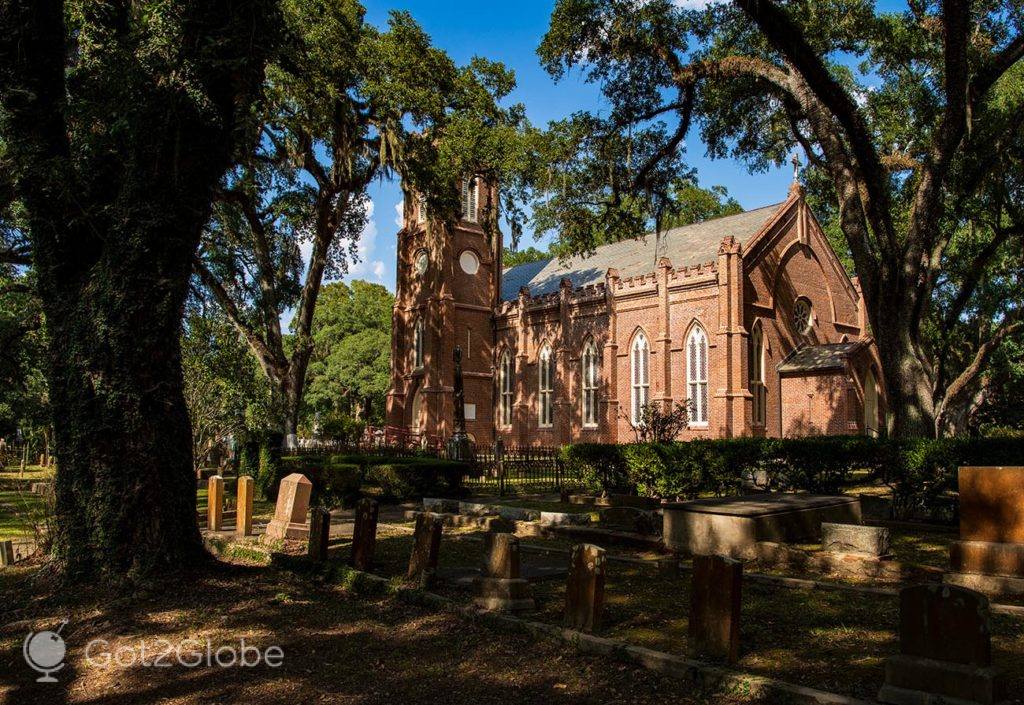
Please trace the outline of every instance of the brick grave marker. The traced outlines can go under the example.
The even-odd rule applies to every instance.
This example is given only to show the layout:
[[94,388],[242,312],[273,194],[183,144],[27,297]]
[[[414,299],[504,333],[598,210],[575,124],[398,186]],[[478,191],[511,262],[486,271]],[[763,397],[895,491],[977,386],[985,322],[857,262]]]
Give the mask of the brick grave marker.
[[331,516],[330,512],[326,509],[321,507],[316,507],[311,512],[307,555],[313,561],[325,561],[327,557]]
[[276,504],[274,517],[267,527],[266,536],[272,539],[302,540],[309,537],[309,526],[306,522],[306,515],[308,511],[312,486],[310,481],[300,473],[294,473],[282,479]]
[[949,582],[991,594],[1007,593],[1024,594],[1024,466],[1000,467],[960,467],[958,474],[960,513],[960,540],[953,542],[950,549],[950,561],[953,572],[945,577]]
[[476,596],[473,603],[486,610],[518,613],[535,610],[535,605],[528,581],[521,577],[519,541],[515,535],[508,533],[486,533],[484,537],[484,556],[482,574],[474,579],[473,583]]
[[418,579],[424,587],[430,585],[436,572],[443,526],[442,520],[437,516],[427,513],[420,513],[416,518],[413,540],[413,546],[407,573],[408,579]]
[[254,479],[250,476],[239,476],[237,483],[237,500],[235,534],[241,536],[252,535],[253,506],[254,494]]
[[211,531],[220,531],[222,528],[222,521],[224,501],[224,478],[218,475],[214,475],[209,478],[208,483],[208,513],[207,528]]
[[577,544],[572,549],[566,595],[564,626],[586,632],[591,632],[600,625],[603,611],[607,559],[605,550],[597,546],[589,544]]
[[356,503],[354,518],[353,536],[350,563],[357,570],[369,570],[373,563],[379,512],[379,503],[371,498],[363,498]]
[[716,555],[694,555],[688,635],[690,652],[696,656],[708,656],[734,664],[738,656],[741,604],[742,576],[743,563],[739,561]]
[[900,614],[899,618],[900,654],[888,658],[885,665],[885,681],[878,694],[879,701],[896,705],[945,701],[986,705],[995,705],[1007,699],[1001,671],[992,667],[989,601],[983,594],[959,586],[940,584],[925,584],[904,588],[900,593]]

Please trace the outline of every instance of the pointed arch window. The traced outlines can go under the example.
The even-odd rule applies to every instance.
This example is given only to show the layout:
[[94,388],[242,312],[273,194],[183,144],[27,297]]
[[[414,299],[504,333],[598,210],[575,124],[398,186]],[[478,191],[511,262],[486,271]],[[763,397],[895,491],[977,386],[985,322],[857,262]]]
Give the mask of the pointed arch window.
[[424,363],[424,349],[425,327],[423,317],[418,317],[414,324],[413,346],[414,358],[414,368],[419,369],[423,367]]
[[753,424],[762,427],[766,425],[766,413],[767,387],[765,383],[764,360],[764,342],[763,329],[761,323],[757,322],[752,330],[749,341],[749,387],[753,398],[752,420]]
[[501,358],[499,365],[499,424],[505,428],[512,426],[513,390],[513,362],[511,353],[506,349]]
[[550,427],[553,422],[552,406],[554,389],[553,378],[553,366],[552,351],[549,344],[545,344],[541,349],[539,356],[539,392],[538,405],[539,426],[544,427]]
[[583,427],[588,428],[595,428],[598,424],[598,390],[600,361],[596,344],[593,340],[589,340],[584,348],[582,356],[582,409]]
[[478,210],[479,180],[476,176],[462,181],[462,192],[461,194],[463,219],[470,222],[474,223],[478,222]]
[[638,332],[631,348],[631,386],[632,390],[631,403],[631,420],[634,425],[641,424],[643,409],[647,404],[649,399],[649,344],[643,332]]
[[691,331],[687,343],[687,381],[689,397],[690,426],[700,427],[708,425],[708,341],[706,333],[702,327],[695,325]]

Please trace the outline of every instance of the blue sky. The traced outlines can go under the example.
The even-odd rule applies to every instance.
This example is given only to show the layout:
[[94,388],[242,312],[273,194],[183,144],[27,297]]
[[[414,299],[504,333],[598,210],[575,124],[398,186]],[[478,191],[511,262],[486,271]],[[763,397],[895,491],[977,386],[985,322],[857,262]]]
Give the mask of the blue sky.
[[[568,76],[557,83],[540,67],[535,51],[547,27],[554,0],[485,3],[481,2],[412,0],[364,0],[370,22],[383,27],[391,9],[407,10],[431,36],[435,45],[447,51],[457,63],[462,64],[477,55],[500,61],[515,71],[518,87],[509,100],[525,104],[531,122],[540,125],[582,109],[593,110],[603,108],[597,87],[583,82],[578,75]],[[397,183],[374,184],[370,191],[373,204],[371,219],[363,235],[360,247],[361,262],[351,264],[348,280],[359,278],[381,283],[393,291],[395,282],[395,247],[401,196]],[[729,160],[712,161],[705,158],[702,144],[691,139],[686,160],[697,169],[702,185],[723,185],[747,209],[784,200],[790,179],[789,167],[764,174],[749,174],[743,165]],[[522,246],[533,244],[532,235],[525,235]]]

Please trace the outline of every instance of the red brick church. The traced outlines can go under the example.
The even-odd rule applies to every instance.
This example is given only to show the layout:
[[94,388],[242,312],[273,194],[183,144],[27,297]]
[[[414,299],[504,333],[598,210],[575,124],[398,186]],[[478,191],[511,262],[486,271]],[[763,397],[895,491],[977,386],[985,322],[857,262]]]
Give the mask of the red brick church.
[[427,238],[428,217],[419,203],[407,203],[398,242],[396,303],[393,316],[392,385],[387,401],[387,424],[434,438],[447,438],[453,431],[454,346],[462,348],[467,429],[476,442],[487,443],[501,436],[509,444],[556,445],[572,442],[628,442],[634,440],[633,427],[644,404],[688,405],[689,425],[679,438],[878,433],[885,415],[875,347],[867,326],[858,284],[849,278],[795,183],[782,203],[597,248],[593,256],[546,260],[503,269],[501,236],[489,238],[479,222],[495,202],[495,190],[476,178],[463,184],[463,219],[453,227],[432,229],[445,235]]

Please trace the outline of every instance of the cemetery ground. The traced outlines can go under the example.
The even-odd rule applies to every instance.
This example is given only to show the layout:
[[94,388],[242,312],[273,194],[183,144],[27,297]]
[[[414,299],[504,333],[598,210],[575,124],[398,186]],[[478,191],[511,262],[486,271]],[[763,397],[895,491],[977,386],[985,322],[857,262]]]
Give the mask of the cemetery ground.
[[[302,541],[261,545],[255,537],[233,540],[230,530],[218,534],[215,547],[221,558],[209,570],[108,605],[101,593],[54,597],[39,596],[33,586],[31,565],[0,573],[5,609],[1,637],[10,676],[0,683],[16,702],[32,702],[31,675],[21,662],[20,641],[28,628],[49,628],[69,616],[74,641],[102,638],[114,643],[160,638],[170,640],[210,636],[215,644],[239,638],[284,646],[287,666],[278,672],[216,674],[201,670],[177,675],[135,668],[87,669],[71,660],[66,702],[236,701],[273,702],[316,695],[344,702],[436,702],[439,687],[467,702],[537,702],[563,699],[602,702],[707,701],[683,681],[665,679],[609,657],[587,657],[560,642],[508,632],[443,610],[412,606],[392,595],[365,594],[350,582],[353,574],[344,567],[351,552],[352,510],[334,512],[327,562],[310,568]],[[748,565],[743,579],[737,671],[865,700],[874,700],[884,676],[885,659],[899,652],[897,582],[845,575],[826,575],[777,566]],[[592,539],[609,551],[604,615],[594,635],[687,657],[691,574],[686,560],[678,576],[659,573],[657,560],[665,555]],[[556,626],[562,625],[569,551],[576,541],[561,535],[521,536],[523,569],[552,571],[530,586],[538,609],[524,618]],[[444,527],[439,554],[438,582],[431,590],[457,605],[470,605],[474,595],[467,579],[482,563],[484,532],[476,527]],[[389,580],[389,588],[418,586],[405,578],[413,543],[413,523],[406,515],[409,505],[382,506],[372,573]],[[955,531],[933,526],[892,525],[892,552],[898,561],[946,569]],[[1024,693],[1024,610],[1001,610],[992,615],[993,661],[1006,671],[1013,699]],[[594,512],[593,507],[561,503],[556,495],[501,499],[500,504],[541,511]],[[796,589],[769,581],[770,576],[808,579],[833,589]],[[264,524],[274,513],[269,502],[255,506],[256,524]],[[711,696],[716,701],[751,700],[739,692]],[[205,515],[206,489],[197,493],[197,509]],[[7,615],[8,605],[23,605]]]

